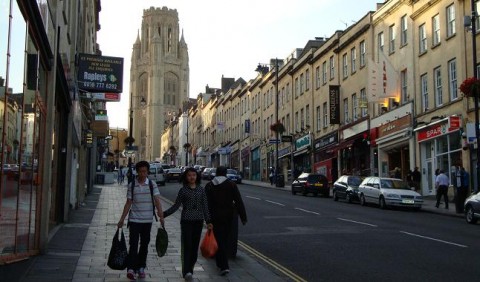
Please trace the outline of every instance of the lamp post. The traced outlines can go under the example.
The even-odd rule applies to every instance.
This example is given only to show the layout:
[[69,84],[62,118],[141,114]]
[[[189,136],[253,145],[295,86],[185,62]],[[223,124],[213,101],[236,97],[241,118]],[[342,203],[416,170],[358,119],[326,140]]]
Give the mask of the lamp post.
[[[474,96],[475,133],[477,147],[476,150],[476,169],[477,191],[480,184],[480,136],[479,105],[479,98],[477,93]],[[475,9],[475,0],[470,0],[471,8],[471,16],[470,20],[471,24],[472,40],[472,55],[473,73],[473,77],[478,78],[477,63],[477,56],[476,51],[477,53],[476,40],[476,28],[477,13]]]
[[[131,91],[130,96],[130,104],[129,125],[129,135],[128,150],[133,152],[132,148],[134,139],[133,138],[133,107],[132,103],[134,97],[141,97],[140,105],[143,107],[146,103],[145,98],[142,96],[133,96],[133,94]],[[130,176],[128,180],[129,184],[132,180],[133,182],[132,163],[132,155],[130,152],[128,159],[128,175]]]
[[[278,75],[279,69],[278,58],[275,58],[275,64],[274,62],[275,72],[275,122],[279,124],[279,106],[278,83]],[[279,152],[278,148],[279,144],[279,130],[275,130],[275,160],[274,179],[276,186],[279,186],[278,180],[279,166]],[[264,65],[263,67],[260,63],[257,67],[256,71],[260,72],[263,74],[267,72],[268,70]],[[271,63],[270,66],[272,65]]]

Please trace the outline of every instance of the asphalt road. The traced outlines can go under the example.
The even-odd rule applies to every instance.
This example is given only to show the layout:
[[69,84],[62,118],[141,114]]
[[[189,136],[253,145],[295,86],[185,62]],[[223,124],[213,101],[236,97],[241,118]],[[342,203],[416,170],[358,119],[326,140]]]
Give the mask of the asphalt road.
[[[247,225],[239,227],[239,240],[246,244],[308,281],[477,281],[480,274],[478,263],[480,252],[480,225],[468,225],[463,219],[418,211],[400,210],[381,210],[375,206],[363,207],[357,204],[349,204],[345,202],[334,202],[332,198],[294,196],[289,192],[240,184],[240,188],[247,210],[249,221]],[[180,184],[172,183],[161,189],[162,195],[169,199],[174,200]]]

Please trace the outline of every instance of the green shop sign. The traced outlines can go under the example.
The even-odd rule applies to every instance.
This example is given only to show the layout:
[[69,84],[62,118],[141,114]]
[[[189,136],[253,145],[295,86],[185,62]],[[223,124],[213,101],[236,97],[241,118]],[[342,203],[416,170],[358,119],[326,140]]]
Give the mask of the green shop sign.
[[309,134],[308,134],[296,140],[295,144],[296,146],[296,150],[301,150],[311,145],[311,139]]

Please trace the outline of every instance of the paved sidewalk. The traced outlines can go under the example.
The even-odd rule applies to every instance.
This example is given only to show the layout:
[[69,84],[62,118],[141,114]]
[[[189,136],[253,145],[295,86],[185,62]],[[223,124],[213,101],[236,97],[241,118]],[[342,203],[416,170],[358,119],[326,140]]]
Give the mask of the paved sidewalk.
[[[47,254],[34,257],[26,269],[16,269],[20,281],[130,281],[126,277],[126,271],[120,271],[112,270],[106,265],[112,239],[116,231],[116,224],[123,209],[126,197],[126,186],[112,185],[96,185],[93,192],[87,196],[86,203],[88,205],[72,212],[77,214],[87,210],[91,214],[89,223],[88,215],[80,218],[84,220],[75,219],[60,228],[50,242]],[[271,268],[260,263],[251,256],[239,248],[236,259],[230,261],[230,274],[224,277],[220,275],[213,259],[205,259],[200,254],[194,272],[194,281],[288,281]],[[176,213],[167,218],[165,224],[169,237],[169,245],[166,256],[160,258],[156,255],[155,246],[156,229],[160,226],[158,222],[153,224],[146,272],[148,277],[137,281],[183,281],[181,274],[180,233],[180,225],[179,220],[181,212],[177,211]],[[169,208],[170,204],[162,200],[163,209]],[[128,243],[128,229],[124,230]]]
[[[422,206],[422,211],[456,217],[463,218],[464,214],[460,213],[460,214],[456,213],[455,208],[455,202],[449,202],[449,209],[444,208],[443,200],[442,200],[439,208],[435,208],[436,200],[435,196],[424,196],[424,203]],[[242,183],[245,184],[274,189],[291,192],[291,185],[285,185],[285,187],[277,187],[266,182],[258,181],[246,180],[242,180]],[[450,196],[450,201],[453,199]]]

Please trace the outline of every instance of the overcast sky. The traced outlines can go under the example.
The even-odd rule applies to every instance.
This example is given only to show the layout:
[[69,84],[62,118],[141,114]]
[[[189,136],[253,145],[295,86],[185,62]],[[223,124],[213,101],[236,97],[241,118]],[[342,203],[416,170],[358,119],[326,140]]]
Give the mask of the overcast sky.
[[342,30],[359,20],[369,11],[374,11],[377,3],[384,0],[303,0],[289,1],[267,0],[245,0],[241,1],[217,0],[194,1],[190,0],[166,0],[162,1],[146,0],[101,0],[100,23],[101,27],[97,38],[104,56],[124,57],[124,82],[121,102],[109,102],[107,105],[110,127],[128,128],[129,77],[131,51],[141,25],[143,10],[152,7],[166,7],[177,10],[179,15],[179,24],[188,45],[190,74],[190,97],[195,97],[204,91],[207,84],[211,87],[220,88],[221,76],[237,78],[241,77],[247,81],[256,76],[255,69],[258,63],[268,63],[271,58],[285,59],[295,48],[303,48],[308,40],[318,37],[329,37],[337,30]]

